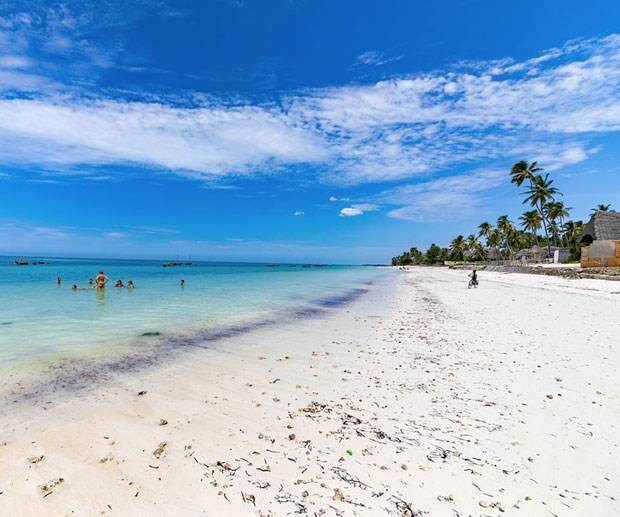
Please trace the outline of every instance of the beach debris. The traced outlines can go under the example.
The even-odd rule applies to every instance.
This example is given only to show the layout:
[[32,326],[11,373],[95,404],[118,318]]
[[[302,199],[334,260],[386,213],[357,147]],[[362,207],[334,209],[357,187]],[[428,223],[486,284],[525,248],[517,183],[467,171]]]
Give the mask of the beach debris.
[[102,464],[106,463],[110,461],[112,461],[113,457],[111,456],[107,456],[99,460],[99,463]]
[[52,494],[54,490],[54,489],[62,483],[64,482],[64,478],[56,478],[44,484],[39,486],[39,490],[43,493],[44,498]]
[[352,456],[353,454],[353,452],[349,449],[348,448],[345,452],[349,455]]
[[292,441],[295,440],[296,436],[294,433],[290,433],[292,434],[289,434],[288,439]]
[[141,334],[140,336],[143,337],[153,337],[161,335],[161,332],[154,331],[156,332],[146,332]]
[[244,494],[242,491],[241,493],[242,501],[245,502],[249,502],[256,506],[255,496],[251,494]]
[[37,464],[41,462],[43,460],[44,456],[45,455],[40,455],[42,456],[36,456],[30,457],[28,458],[28,462],[31,464]]
[[546,394],[546,398],[551,399],[555,398],[554,397],[552,394],[548,394],[547,396]]
[[328,408],[327,404],[323,404],[315,401],[312,401],[307,407],[298,409],[301,412],[315,414],[325,410],[329,414],[332,410]]
[[164,451],[165,448],[168,442],[162,441],[154,451],[153,450],[152,457],[155,459],[159,459]]
[[137,393],[138,396],[142,396],[146,394],[148,392],[145,390],[143,390]]
[[164,426],[168,424],[168,421],[165,419],[160,419],[159,424],[157,425]]
[[490,505],[490,503],[485,500],[480,500],[478,505],[484,508],[488,508]]

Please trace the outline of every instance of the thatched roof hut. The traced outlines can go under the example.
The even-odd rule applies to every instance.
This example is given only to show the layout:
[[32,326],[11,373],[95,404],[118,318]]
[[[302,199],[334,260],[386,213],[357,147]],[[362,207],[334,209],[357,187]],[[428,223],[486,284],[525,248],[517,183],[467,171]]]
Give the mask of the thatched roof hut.
[[499,251],[496,247],[490,247],[485,250],[486,252],[486,258],[489,260],[493,260],[501,258],[501,255]]
[[620,213],[611,211],[596,211],[584,228],[580,237],[580,242],[590,244],[596,240],[620,240]]

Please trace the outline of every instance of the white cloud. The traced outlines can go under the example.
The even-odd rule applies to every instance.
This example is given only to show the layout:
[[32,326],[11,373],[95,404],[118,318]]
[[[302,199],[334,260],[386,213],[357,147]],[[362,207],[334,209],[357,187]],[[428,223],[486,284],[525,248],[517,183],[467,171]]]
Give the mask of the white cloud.
[[484,200],[484,192],[509,183],[509,177],[504,170],[482,170],[468,174],[457,176],[451,176],[400,187],[383,192],[374,197],[386,204],[403,205],[388,212],[388,216],[399,219],[414,221],[443,221],[464,219],[476,213],[480,205]]
[[122,238],[126,237],[126,233],[122,232],[114,231],[110,231],[112,232],[104,232],[104,234],[103,235],[110,238]]
[[14,68],[19,69],[28,68],[33,66],[33,61],[27,57],[16,55],[0,55],[0,68]]
[[35,227],[32,229],[34,233],[34,238],[55,239],[69,239],[70,235],[66,228],[46,227]]
[[[159,172],[164,171],[203,181],[218,177],[263,173],[284,173],[303,164],[312,164],[322,171],[319,181],[347,184],[401,180],[434,173],[481,159],[487,162],[538,158],[549,171],[581,162],[598,149],[589,148],[588,138],[595,133],[620,131],[620,35],[571,43],[520,63],[510,58],[485,62],[459,63],[450,69],[399,77],[365,86],[345,86],[299,91],[263,104],[201,99],[200,94],[163,98],[144,94],[141,101],[109,100],[104,91],[92,91],[87,98],[58,83],[44,68],[31,66],[28,73],[21,70],[28,64],[29,32],[37,26],[54,52],[63,53],[63,37],[84,32],[84,19],[59,8],[41,21],[35,16],[1,18],[0,27],[0,77],[0,164],[70,168],[85,165],[135,165]],[[93,44],[66,52],[87,54],[90,66],[109,66],[110,55]],[[361,55],[360,62],[379,63],[386,56],[372,51]],[[14,98],[13,90],[30,91],[28,98]]]
[[4,162],[25,162],[59,165],[133,163],[200,177],[228,174],[243,174],[262,166],[274,167],[327,159],[328,155],[319,139],[292,125],[278,112],[250,106],[227,109],[215,106],[192,109],[175,108],[156,103],[90,102],[74,102],[69,104],[46,100],[0,99],[0,137],[4,140],[0,158]]
[[352,205],[352,208],[359,210],[363,212],[375,211],[379,210],[380,206],[376,204],[364,203],[362,204],[356,204]]
[[339,216],[355,216],[362,215],[363,211],[359,209],[350,207],[351,208],[343,208],[340,212]]
[[404,55],[388,57],[384,52],[378,51],[368,51],[359,55],[356,60],[356,64],[370,65],[375,66],[379,66],[402,59]]
[[331,196],[329,200],[329,201],[334,202],[334,201],[338,201],[338,199],[336,197],[332,196]]
[[302,211],[295,211],[293,215],[296,216],[300,216],[306,214]]

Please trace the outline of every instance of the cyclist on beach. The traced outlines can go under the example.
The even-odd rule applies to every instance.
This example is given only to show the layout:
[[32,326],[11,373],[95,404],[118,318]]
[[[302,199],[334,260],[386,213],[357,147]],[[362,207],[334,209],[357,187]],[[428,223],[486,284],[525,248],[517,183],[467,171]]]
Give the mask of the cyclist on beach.
[[477,270],[476,272],[475,268],[470,275],[468,275],[471,279],[472,283],[477,286],[478,284]]

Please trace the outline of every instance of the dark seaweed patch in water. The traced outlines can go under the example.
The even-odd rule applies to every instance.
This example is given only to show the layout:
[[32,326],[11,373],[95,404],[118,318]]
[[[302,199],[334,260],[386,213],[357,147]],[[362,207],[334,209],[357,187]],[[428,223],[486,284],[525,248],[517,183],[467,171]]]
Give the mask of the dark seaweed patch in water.
[[10,325],[14,322],[2,322],[1,324],[0,322],[0,326]]
[[36,378],[2,390],[0,394],[0,418],[15,410],[20,404],[31,409],[37,407],[47,409],[50,404],[63,400],[62,395],[76,395],[85,394],[95,388],[110,385],[121,376],[151,368],[169,365],[172,359],[180,357],[189,349],[206,349],[213,348],[217,342],[247,333],[257,329],[273,326],[296,319],[306,319],[327,313],[329,309],[347,304],[366,293],[368,289],[354,289],[341,295],[315,300],[307,305],[295,307],[274,317],[227,326],[201,329],[190,334],[182,334],[170,336],[162,336],[160,332],[146,332],[140,336],[152,339],[136,339],[138,346],[133,347],[130,352],[111,358],[74,358],[60,360],[37,374]]

